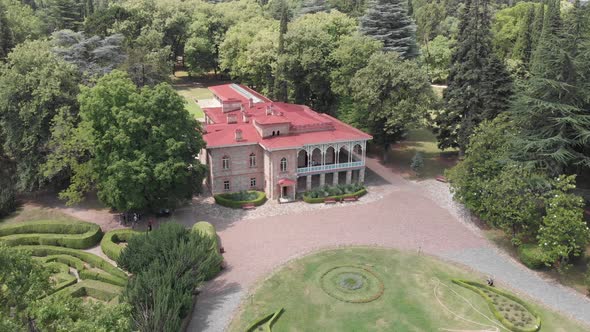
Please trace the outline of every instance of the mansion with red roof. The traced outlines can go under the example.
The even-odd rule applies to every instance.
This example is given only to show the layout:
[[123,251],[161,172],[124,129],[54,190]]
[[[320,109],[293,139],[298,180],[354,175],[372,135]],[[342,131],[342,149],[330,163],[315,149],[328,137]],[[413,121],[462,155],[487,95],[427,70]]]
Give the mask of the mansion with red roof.
[[273,101],[251,89],[237,84],[226,84],[208,88],[216,98],[202,108],[205,114],[204,135],[206,146],[200,158],[209,168],[207,179],[207,184],[213,194],[246,190],[263,190],[270,199],[293,200],[298,191],[305,191],[317,186],[332,185],[356,182],[364,182],[365,168],[366,142],[373,137],[326,114],[317,113],[306,106]]

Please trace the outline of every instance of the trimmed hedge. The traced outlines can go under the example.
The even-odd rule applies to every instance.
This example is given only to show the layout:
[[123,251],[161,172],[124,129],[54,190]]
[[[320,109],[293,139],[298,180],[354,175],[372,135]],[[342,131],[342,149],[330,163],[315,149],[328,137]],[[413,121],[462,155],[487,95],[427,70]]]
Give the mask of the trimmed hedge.
[[10,246],[29,245],[49,245],[66,247],[76,249],[85,249],[94,246],[100,241],[102,234],[100,227],[96,224],[84,222],[47,220],[41,220],[4,225],[0,226],[0,240]]
[[254,322],[249,326],[247,327],[246,332],[254,332],[259,331],[262,329],[266,332],[270,332],[272,331],[272,327],[276,321],[280,316],[283,313],[284,309],[282,308],[277,311],[266,316],[265,316],[258,320]]
[[[192,226],[192,232],[195,232],[213,239],[213,243],[210,250],[212,254],[216,256],[216,259],[220,262],[224,261],[220,251],[220,247],[218,237],[215,228],[211,223],[205,221],[201,221]],[[221,270],[221,263],[219,265],[211,268],[206,274],[205,279],[209,280],[216,276]]]
[[[471,290],[477,293],[484,298],[495,317],[505,326],[510,330],[514,332],[537,332],[541,327],[541,317],[528,304],[516,296],[507,292],[502,291],[494,287],[471,281],[454,279],[452,282],[460,286]],[[501,314],[493,303],[491,298],[482,291],[482,288],[498,294],[507,298],[521,305],[533,315],[536,319],[535,323],[536,327],[529,329],[520,328],[505,318],[503,314]]]
[[518,247],[518,255],[521,262],[526,266],[532,269],[540,269],[545,267],[544,259],[544,255],[541,248],[537,245],[533,244],[523,244]]
[[65,264],[70,267],[74,268],[79,271],[85,269],[84,262],[78,258],[68,255],[48,255],[50,256],[40,257],[35,257],[46,263],[53,262],[57,262]]
[[362,189],[356,192],[347,194],[332,196],[324,197],[312,198],[304,194],[303,196],[303,200],[307,203],[313,204],[322,203],[327,199],[335,199],[336,201],[340,201],[345,198],[352,197],[359,197],[364,196],[367,192],[366,188],[362,188]]
[[118,230],[113,230],[106,233],[103,237],[100,244],[103,252],[106,256],[115,261],[118,259],[123,248],[118,244],[122,242],[126,242],[132,237],[142,233],[129,229],[122,229]]
[[252,204],[256,206],[260,206],[266,202],[266,195],[264,192],[256,191],[246,191],[249,193],[256,193],[257,196],[256,199],[247,201],[238,201],[230,199],[232,195],[237,193],[226,193],[214,195],[215,202],[220,205],[231,208],[242,208],[243,205],[248,204]]
[[58,279],[58,283],[53,287],[53,291],[55,292],[59,291],[76,283],[78,279],[74,276],[69,274],[62,273],[60,273],[53,276]]
[[21,250],[26,250],[32,253],[33,256],[65,255],[69,255],[78,258],[92,267],[101,269],[117,277],[126,279],[127,275],[125,272],[111,264],[97,255],[74,249],[52,246],[40,246],[19,246],[14,248]]
[[127,284],[127,280],[119,277],[114,276],[101,270],[95,270],[83,269],[85,270],[79,271],[79,275],[80,279],[85,280],[95,280],[103,282],[114,285],[123,287]]
[[102,301],[108,302],[114,299],[121,293],[122,289],[121,287],[106,283],[94,280],[84,280],[54,293],[50,296],[61,294],[65,294],[74,297],[78,297],[89,296]]
[[69,272],[69,266],[65,264],[58,262],[53,261],[55,262],[48,262],[42,265],[45,267],[50,271],[55,274],[62,273],[68,274]]

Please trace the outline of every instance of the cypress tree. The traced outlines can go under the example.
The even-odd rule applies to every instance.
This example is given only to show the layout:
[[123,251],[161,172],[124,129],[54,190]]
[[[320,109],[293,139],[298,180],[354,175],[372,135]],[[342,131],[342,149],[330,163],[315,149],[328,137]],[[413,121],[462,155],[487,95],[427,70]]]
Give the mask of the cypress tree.
[[542,169],[553,176],[569,170],[590,167],[590,157],[583,151],[590,142],[590,115],[585,108],[588,104],[588,92],[586,91],[587,79],[581,75],[568,47],[568,38],[564,38],[564,30],[561,23],[558,0],[551,0],[548,4],[542,34],[531,65],[531,77],[526,83],[512,106],[513,117],[520,130],[516,144],[515,157],[529,165]]
[[287,83],[285,79],[285,73],[286,67],[285,60],[283,56],[285,52],[285,46],[284,37],[286,33],[288,28],[289,16],[289,9],[287,4],[285,0],[279,0],[280,26],[279,30],[278,53],[278,61],[276,69],[274,87],[274,95],[276,100],[285,102],[288,100]]
[[533,33],[532,37],[533,47],[532,49],[535,50],[540,38],[542,32],[544,19],[545,7],[544,3],[542,2],[536,5],[535,15],[533,23]]
[[14,46],[14,41],[12,36],[12,32],[8,23],[6,15],[6,10],[3,3],[0,1],[0,59],[4,59],[10,51]]
[[383,42],[385,51],[394,51],[399,53],[404,59],[413,58],[418,55],[418,48],[416,42],[416,27],[414,22],[409,16],[402,0],[372,0],[365,14],[360,20],[360,31],[364,34],[374,38]]
[[457,46],[452,57],[452,62],[447,88],[444,93],[445,109],[439,113],[435,121],[437,126],[435,130],[441,148],[457,147],[464,153],[474,129],[484,120],[490,120],[508,109],[512,88],[512,81],[502,62],[496,57],[491,48],[490,20],[487,0],[467,0],[460,22]]

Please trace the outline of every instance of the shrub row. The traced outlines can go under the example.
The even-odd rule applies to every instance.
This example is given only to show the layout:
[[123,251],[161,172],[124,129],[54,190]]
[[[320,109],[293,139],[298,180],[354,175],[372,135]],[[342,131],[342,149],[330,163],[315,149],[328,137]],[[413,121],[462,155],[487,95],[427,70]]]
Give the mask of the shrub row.
[[220,205],[231,208],[241,208],[245,204],[252,204],[256,206],[260,206],[266,202],[266,195],[264,192],[256,191],[248,191],[247,193],[256,194],[256,198],[252,200],[233,200],[231,196],[237,193],[226,193],[214,195],[215,202]]
[[122,289],[121,287],[106,283],[94,280],[85,280],[67,287],[51,295],[52,296],[60,294],[65,294],[74,297],[80,297],[87,296],[103,301],[108,302],[112,300],[120,294]]
[[259,331],[263,328],[265,332],[269,332],[272,331],[272,326],[283,312],[284,310],[282,307],[281,309],[262,318],[254,322],[249,326],[247,327],[246,332],[254,332]]
[[100,241],[102,234],[100,227],[96,224],[85,222],[62,221],[50,220],[42,220],[4,225],[0,226],[0,240],[11,246],[26,245],[35,245],[33,244],[59,246],[77,249],[85,249],[94,246]]
[[[514,295],[500,290],[494,287],[492,287],[476,282],[464,280],[452,280],[453,283],[471,290],[477,293],[484,298],[495,317],[505,326],[510,330],[514,332],[535,332],[539,330],[541,326],[541,318],[527,303]],[[492,299],[481,290],[482,288],[498,294],[516,302],[523,306],[527,310],[535,317],[535,328],[526,329],[516,326],[511,322],[505,318],[503,314],[501,314],[493,303]]]
[[204,279],[209,280],[216,276],[221,270],[221,263],[223,260],[220,250],[219,240],[214,226],[210,223],[205,221],[201,221],[192,226],[192,231],[198,233],[203,236],[209,237],[213,240],[210,251],[211,255],[215,255],[215,261],[221,262],[215,266],[211,266],[207,272]]
[[47,269],[53,273],[57,274],[58,273],[69,273],[69,266],[65,264],[58,262],[52,261],[54,262],[48,262],[42,265],[47,268]]
[[74,268],[79,271],[85,269],[84,262],[78,258],[69,255],[61,254],[59,255],[51,255],[43,257],[36,257],[39,259],[44,262],[57,262],[65,264],[70,267]]
[[95,270],[83,269],[85,270],[79,271],[79,275],[80,279],[86,280],[90,279],[91,280],[95,280],[103,282],[114,285],[124,287],[128,281],[126,279],[114,276],[101,270]]
[[53,276],[58,280],[57,284],[53,287],[53,291],[55,292],[59,291],[76,283],[78,279],[74,276],[66,273],[60,273]]
[[30,251],[33,256],[65,255],[69,255],[80,259],[92,267],[99,268],[112,275],[121,278],[126,279],[127,277],[126,273],[111,264],[97,255],[74,249],[52,246],[44,246],[40,245],[38,246],[32,245],[34,246],[18,246],[17,249]]
[[545,267],[544,259],[544,255],[541,248],[537,245],[533,244],[523,244],[518,247],[518,255],[521,262],[526,266],[532,269],[540,269]]
[[123,248],[119,243],[126,242],[132,237],[141,233],[130,229],[121,229],[119,230],[113,230],[106,233],[103,237],[100,244],[103,252],[106,256],[115,261],[117,260]]
[[322,197],[313,198],[309,196],[304,194],[303,199],[306,202],[311,204],[322,203],[327,199],[335,199],[336,201],[340,201],[344,199],[344,198],[353,197],[359,197],[364,196],[367,192],[366,188],[362,188],[362,189],[356,192],[348,194],[338,195],[334,196]]

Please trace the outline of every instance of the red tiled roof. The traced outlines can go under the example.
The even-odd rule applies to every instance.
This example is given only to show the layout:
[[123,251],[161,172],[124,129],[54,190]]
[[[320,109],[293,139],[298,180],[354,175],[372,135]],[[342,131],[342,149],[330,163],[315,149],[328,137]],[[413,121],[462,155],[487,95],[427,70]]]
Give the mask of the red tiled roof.
[[[242,97],[243,111],[239,110],[224,113],[221,108],[205,108],[204,112],[212,124],[205,125],[206,134],[203,136],[209,148],[235,145],[252,144],[257,143],[269,150],[301,147],[308,144],[315,144],[356,140],[371,140],[371,136],[326,114],[317,113],[306,106],[271,101],[267,98],[248,88],[240,85],[239,87],[257,97],[261,102],[255,103],[250,109],[248,98]],[[254,122],[259,125],[266,126],[290,123],[290,134],[262,138],[254,126]],[[223,97],[218,95],[219,99],[232,98],[241,93],[228,84],[209,88],[214,94],[221,93]],[[235,129],[242,129],[242,138],[239,142],[235,140]],[[227,124],[227,114],[235,115],[236,123]],[[247,122],[242,121],[245,114],[248,118]],[[269,108],[273,111],[266,115]]]

